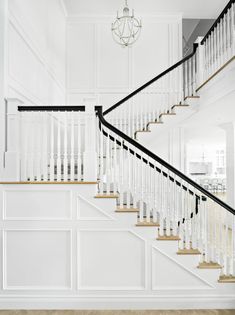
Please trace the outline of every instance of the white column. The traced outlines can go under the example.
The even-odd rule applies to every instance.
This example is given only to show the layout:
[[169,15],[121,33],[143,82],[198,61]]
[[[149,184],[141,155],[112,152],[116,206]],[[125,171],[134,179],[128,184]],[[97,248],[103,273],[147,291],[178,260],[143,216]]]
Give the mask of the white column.
[[4,161],[4,153],[6,145],[5,140],[5,130],[6,126],[5,121],[5,102],[4,98],[6,97],[6,63],[7,65],[6,58],[6,54],[7,24],[7,20],[8,18],[7,13],[8,0],[1,0],[0,3],[0,70],[1,68],[0,75],[0,173],[4,172],[3,171]]
[[96,99],[94,98],[85,98],[84,101],[86,109],[85,116],[85,150],[83,156],[84,166],[83,164],[84,173],[83,175],[84,181],[97,181],[97,162],[96,141],[96,130],[95,111]]
[[226,175],[227,185],[226,200],[229,205],[233,207],[235,207],[235,120],[234,122],[230,122],[223,125],[222,127],[225,131],[226,133]]
[[5,118],[6,122],[6,133],[5,137],[6,145],[4,152],[4,164],[1,176],[1,180],[8,181],[20,181],[20,154],[19,150],[20,150],[19,144],[20,136],[20,131],[18,106],[22,105],[21,101],[17,99],[7,99]]

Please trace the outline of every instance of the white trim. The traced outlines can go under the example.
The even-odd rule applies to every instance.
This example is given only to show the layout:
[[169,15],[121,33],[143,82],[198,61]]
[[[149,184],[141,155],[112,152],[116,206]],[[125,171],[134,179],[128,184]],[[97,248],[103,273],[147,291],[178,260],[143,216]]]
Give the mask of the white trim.
[[[112,216],[93,203],[88,200],[84,198],[79,194],[77,194],[76,199],[77,200],[76,205],[76,210],[77,220],[82,221],[116,221],[116,219]],[[102,217],[81,217],[80,212],[79,199],[81,199],[81,200],[89,205],[94,208],[104,216]]]
[[[132,230],[128,229],[116,228],[111,229],[109,228],[96,228],[92,229],[88,228],[83,228],[85,229],[77,229],[77,290],[82,291],[96,291],[94,290],[103,291],[133,291],[131,290],[138,291],[142,291],[147,290],[147,241]],[[114,287],[105,287],[99,286],[101,287],[93,286],[95,287],[87,286],[81,286],[79,280],[81,272],[79,261],[80,256],[81,258],[80,249],[80,233],[82,232],[125,232],[129,233],[133,235],[144,243],[144,254],[143,252],[144,258],[144,282],[143,286],[137,287],[127,287],[129,286],[121,287],[122,286]]]
[[53,80],[61,90],[65,93],[65,88],[63,83],[57,77],[55,73],[53,68],[49,65],[47,59],[43,56],[47,54],[42,52],[41,52],[38,46],[33,39],[29,36],[17,17],[10,11],[9,12],[9,22],[16,32],[21,38],[34,55],[40,63],[44,66],[46,71]]
[[60,6],[63,12],[63,13],[66,20],[68,16],[68,13],[64,0],[59,0]]
[[152,279],[152,287],[151,289],[155,291],[174,290],[180,291],[185,290],[211,290],[215,289],[215,286],[207,281],[205,280],[197,274],[187,268],[172,257],[171,257],[158,248],[154,246],[152,246],[151,258],[153,261],[153,254],[154,250],[157,251],[168,259],[174,263],[182,269],[190,274],[194,277],[198,279],[209,287],[181,287],[183,288],[176,286],[178,287],[163,287],[165,288],[154,286],[153,283],[154,271],[153,266],[153,262],[152,265],[152,273],[151,271]]
[[[115,15],[111,14],[108,14],[104,15],[68,15],[67,19],[67,23],[68,25],[72,24],[87,23],[106,23],[111,22],[115,19]],[[144,23],[156,23],[156,24],[165,22],[166,23],[173,22],[171,21],[181,22],[182,18],[182,14],[178,13],[170,13],[165,15],[161,14],[150,15],[144,14],[146,15],[140,15],[141,19],[145,20]]]
[[83,295],[75,296],[47,296],[39,295],[35,296],[29,295],[0,296],[0,302],[1,306],[0,309],[35,309],[42,310],[46,309],[61,310],[67,309],[74,310],[85,309],[90,310],[97,309],[101,310],[108,309],[106,310],[115,309],[147,310],[158,309],[162,310],[187,309],[234,309],[235,303],[235,299],[234,295],[217,295],[213,296],[209,295],[195,295],[187,296],[183,295],[147,296],[135,296],[126,294],[122,295],[109,296],[105,295],[99,296],[89,296]]
[[[1,193],[3,193],[3,203],[2,220],[5,221],[52,221],[52,220],[57,222],[58,221],[68,221],[72,220],[72,211],[73,207],[72,192],[71,190],[41,190],[30,190],[32,191],[26,190],[21,190],[5,190]],[[6,212],[6,193],[9,192],[26,192],[30,193],[41,192],[55,192],[59,193],[64,192],[68,193],[70,198],[69,211],[69,216],[67,217],[7,217]]]
[[[72,261],[73,263],[72,242],[72,234],[73,230],[68,228],[37,228],[33,229],[29,228],[30,229],[24,228],[26,229],[12,228],[5,228],[7,229],[2,229],[2,251],[3,255],[2,260],[2,273],[3,277],[2,282],[2,289],[5,291],[12,291],[17,290],[21,291],[30,290],[37,290],[54,291],[59,290],[71,291],[73,287],[73,266]],[[66,287],[60,286],[8,286],[7,283],[7,271],[6,250],[6,244],[7,232],[9,232],[10,231],[27,232],[31,231],[32,232],[48,232],[46,231],[53,232],[69,232],[70,236],[70,256],[69,254],[70,262],[70,273],[69,286],[64,286]]]

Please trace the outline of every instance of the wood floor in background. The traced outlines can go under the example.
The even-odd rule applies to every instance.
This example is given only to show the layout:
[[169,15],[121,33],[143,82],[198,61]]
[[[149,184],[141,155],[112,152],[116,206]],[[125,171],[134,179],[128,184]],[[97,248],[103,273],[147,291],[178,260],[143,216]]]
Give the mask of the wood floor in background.
[[115,311],[111,310],[107,311],[108,310],[102,311],[82,311],[84,310],[76,311],[23,311],[25,310],[19,311],[15,311],[9,310],[11,311],[0,311],[0,315],[235,315],[235,310],[187,310],[165,311],[156,310],[148,311],[129,311],[125,310],[121,311]]

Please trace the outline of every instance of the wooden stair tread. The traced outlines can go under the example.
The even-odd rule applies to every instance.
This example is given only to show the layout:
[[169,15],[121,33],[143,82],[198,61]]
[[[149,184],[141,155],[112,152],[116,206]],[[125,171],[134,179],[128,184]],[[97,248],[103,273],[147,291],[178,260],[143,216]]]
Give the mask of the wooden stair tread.
[[230,276],[221,275],[219,278],[218,282],[221,283],[235,283],[235,276],[229,275]]
[[204,262],[206,261],[199,263],[200,264],[196,267],[199,269],[220,269],[223,267],[217,263],[211,262]]
[[180,249],[177,251],[177,255],[200,255],[201,253],[198,249],[194,249],[192,248],[188,249],[184,248],[185,249]]
[[138,130],[134,133],[145,132],[152,132],[149,130]]
[[151,222],[143,221],[142,222],[140,221],[135,225],[138,227],[158,227],[161,225],[157,222],[149,221]]
[[95,198],[118,198],[120,197],[116,194],[97,194],[97,195],[93,197]]
[[164,116],[167,115],[176,115],[176,113],[172,112],[168,113],[162,113],[158,116],[160,117],[164,115]]
[[176,106],[178,108],[185,107],[189,107],[189,105],[187,104],[175,104],[177,105],[173,105],[172,108],[173,110]]
[[156,121],[154,122],[150,122],[146,125],[155,124],[163,124],[165,122],[161,121]]
[[[200,96],[186,96],[184,99],[184,100],[191,99],[200,98]],[[196,91],[197,91],[197,90],[196,89]]]
[[116,208],[115,212],[120,213],[137,213],[140,211],[138,210],[140,209],[131,207],[129,208],[125,207],[121,208],[122,207],[117,207],[117,210]]
[[177,236],[172,235],[168,236],[166,235],[160,236],[160,234],[157,238],[157,240],[162,241],[179,241],[180,239],[180,237],[176,235]]

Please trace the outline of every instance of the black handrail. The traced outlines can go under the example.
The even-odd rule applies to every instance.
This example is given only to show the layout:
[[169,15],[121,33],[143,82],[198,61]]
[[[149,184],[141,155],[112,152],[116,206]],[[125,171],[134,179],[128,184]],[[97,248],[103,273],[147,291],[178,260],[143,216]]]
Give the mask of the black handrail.
[[208,37],[209,37],[214,30],[217,26],[221,19],[223,19],[224,16],[231,7],[234,2],[235,4],[235,0],[230,0],[219,16],[215,21],[209,30],[204,37],[201,42],[201,45],[203,45]]
[[106,127],[124,140],[126,141],[145,154],[166,168],[173,173],[192,186],[202,193],[204,195],[205,195],[224,208],[234,215],[235,215],[235,210],[224,202],[208,191],[206,190],[198,184],[181,172],[152,152],[133,139],[112,125],[103,117],[102,108],[101,106],[97,106],[97,115],[101,124],[102,124]]
[[81,105],[77,106],[63,106],[55,105],[57,106],[51,105],[53,106],[18,106],[18,111],[85,111],[85,106]]
[[184,58],[167,69],[149,81],[134,91],[106,110],[103,113],[104,116],[112,111],[116,108],[118,107],[147,87],[176,68],[187,61],[188,60],[194,55],[197,49],[198,45],[198,44],[195,43],[193,47],[193,52]]

